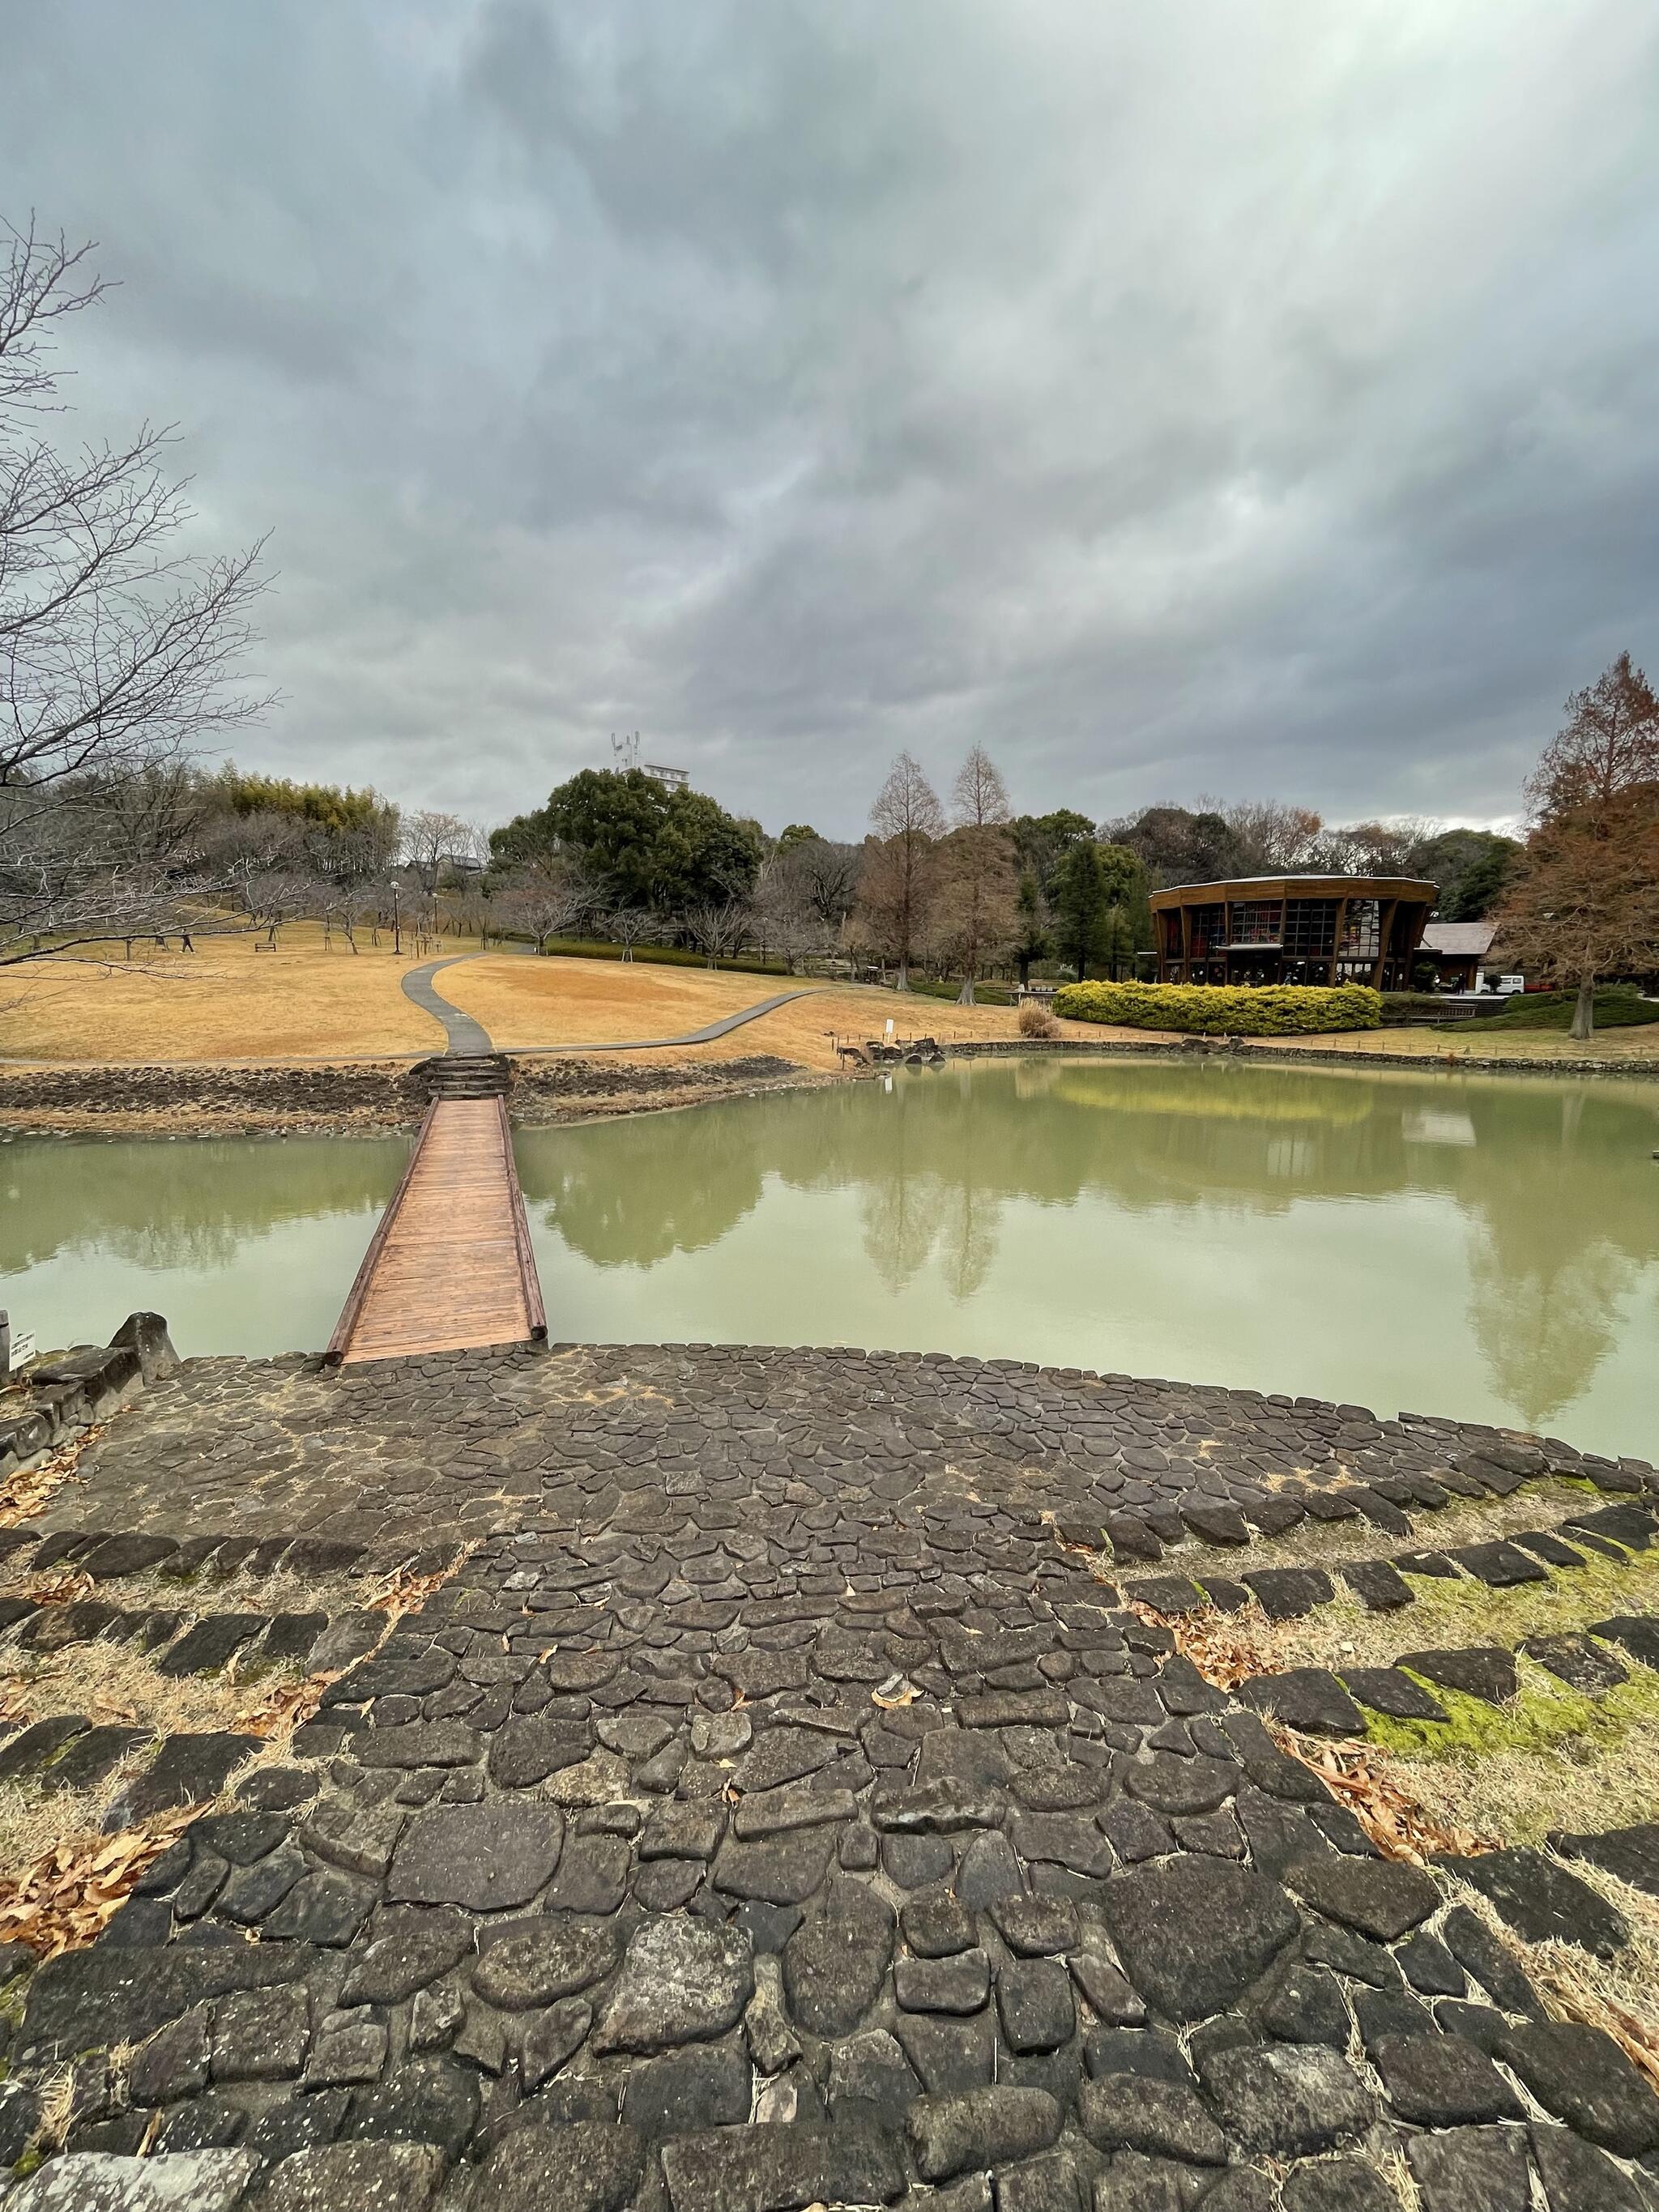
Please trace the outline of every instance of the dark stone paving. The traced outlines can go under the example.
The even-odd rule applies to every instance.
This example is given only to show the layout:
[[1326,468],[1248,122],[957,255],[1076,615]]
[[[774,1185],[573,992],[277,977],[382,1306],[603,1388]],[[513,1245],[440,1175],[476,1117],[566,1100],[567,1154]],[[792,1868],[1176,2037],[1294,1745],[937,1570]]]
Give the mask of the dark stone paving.
[[1008,1541],[1007,1565],[1026,1565],[1036,1538],[1020,1532],[1048,1513],[1069,1540],[1132,1551],[1143,1573],[1200,1508],[1243,1506],[1246,1534],[1297,1519],[1303,1503],[1321,1518],[1387,1510],[1376,1491],[1474,1467],[1492,1486],[1512,1487],[1528,1474],[1611,1468],[1555,1442],[1520,1441],[1485,1427],[1419,1417],[1382,1420],[1356,1407],[1003,1362],[836,1350],[641,1346],[449,1354],[325,1373],[312,1358],[197,1359],[152,1389],[85,1453],[77,1485],[58,1499],[46,1525],[179,1534],[186,1528],[435,1541],[544,1523],[628,1534],[678,1527],[693,1497],[730,1506],[769,1541],[774,1523],[793,1531],[802,1509],[830,1508],[846,1545],[875,1544],[867,1558],[842,1549],[836,1563],[877,1586],[886,1574],[881,1544],[936,1504],[979,1499],[972,1526]]
[[[0,2126],[21,2134],[55,2068],[73,2067],[69,2149],[12,2199],[17,2205],[437,2206],[465,2212],[799,2212],[810,2205],[909,2203],[941,2212],[1387,2212],[1401,2159],[1425,2212],[1659,2207],[1659,2099],[1607,2037],[1549,2020],[1521,1968],[1444,1878],[1376,1858],[1351,1815],[1097,1577],[1075,1537],[1127,1514],[1151,1530],[1194,1498],[1251,1512],[1394,1476],[1496,1465],[1493,1452],[1555,1454],[1480,1431],[1209,1391],[961,1361],[658,1348],[441,1359],[325,1378],[299,1363],[193,1363],[107,1431],[60,1521],[84,1528],[477,1539],[459,1574],[331,1685],[283,1769],[262,1768],[154,1867],[97,1946],[38,1967],[15,2014]],[[89,2192],[140,2187],[137,2149],[179,2163],[178,2198]]]

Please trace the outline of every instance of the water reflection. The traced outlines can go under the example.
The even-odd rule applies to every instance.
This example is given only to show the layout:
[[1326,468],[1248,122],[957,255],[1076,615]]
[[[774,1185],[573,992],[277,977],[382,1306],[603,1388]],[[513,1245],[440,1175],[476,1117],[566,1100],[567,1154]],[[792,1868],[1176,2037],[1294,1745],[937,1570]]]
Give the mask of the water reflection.
[[45,1346],[106,1339],[127,1312],[145,1307],[164,1312],[182,1352],[264,1354],[322,1347],[370,1235],[409,1155],[406,1139],[221,1139],[175,1142],[152,1140],[20,1140],[0,1146],[0,1303]]
[[[1658,1454],[1659,1218],[1659,1085],[1281,1068],[1218,1060],[1145,1063],[1041,1060],[964,1066],[577,1127],[520,1133],[517,1149],[555,1337],[860,1343],[1123,1369],[1553,1428],[1594,1449]],[[403,1139],[49,1141],[0,1144],[0,1302],[49,1343],[105,1335],[134,1306],[167,1312],[182,1350],[260,1353],[321,1346],[408,1152]]]
[[[1030,1060],[908,1075],[893,1085],[852,1085],[635,1122],[520,1135],[526,1196],[546,1209],[541,1229],[602,1269],[654,1266],[677,1254],[710,1250],[765,1205],[769,1190],[853,1200],[864,1261],[885,1292],[969,1306],[994,1290],[1013,1208],[1023,1259],[1030,1257],[1029,1209],[1084,1209],[1090,1223],[1089,1296],[1099,1301],[1133,1222],[1194,1226],[1206,1244],[1208,1280],[1188,1292],[1224,1316],[1228,1292],[1245,1306],[1266,1295],[1255,1276],[1269,1265],[1285,1342],[1319,1339],[1365,1358],[1359,1338],[1379,1330],[1401,1335],[1431,1288],[1444,1332],[1468,1337],[1510,1418],[1544,1425],[1575,1401],[1622,1337],[1638,1283],[1659,1259],[1659,1086],[1297,1069],[1216,1062],[1140,1064]],[[1443,1405],[1438,1379],[1458,1363],[1458,1347],[1425,1340],[1419,1319],[1416,1356],[1425,1370],[1415,1403]],[[1448,1324],[1444,1255],[1431,1225],[1462,1224],[1461,1316]],[[777,1255],[795,1282],[833,1258],[827,1213],[811,1246]],[[776,1333],[795,1341],[825,1335],[781,1313]]]
[[404,1140],[226,1139],[27,1140],[0,1147],[0,1276],[11,1277],[64,1254],[95,1249],[143,1268],[216,1267],[229,1266],[249,1241],[281,1224],[325,1215],[373,1215],[386,1202],[408,1156]]

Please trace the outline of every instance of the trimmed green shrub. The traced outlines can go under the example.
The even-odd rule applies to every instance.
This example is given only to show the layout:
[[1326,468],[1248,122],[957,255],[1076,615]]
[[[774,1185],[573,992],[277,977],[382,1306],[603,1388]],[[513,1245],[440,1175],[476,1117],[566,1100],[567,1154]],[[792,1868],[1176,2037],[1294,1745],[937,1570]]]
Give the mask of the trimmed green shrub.
[[[1522,1030],[1565,1031],[1570,1028],[1576,1005],[1576,992],[1511,994],[1503,1004],[1501,1012],[1445,1025],[1461,1031],[1484,1034],[1512,1032]],[[1645,1000],[1633,985],[1598,987],[1594,994],[1594,1024],[1596,1029],[1646,1025],[1659,1021],[1659,1003]]]
[[1209,1035],[1274,1036],[1378,1028],[1381,1023],[1382,994],[1370,988],[1350,983],[1334,987],[1279,986],[1258,988],[1091,981],[1065,987],[1055,994],[1054,1011],[1063,1018],[1107,1024]]
[[[951,1003],[956,1002],[961,988],[958,981],[916,979],[914,975],[910,981],[910,989],[913,994]],[[976,1003],[981,1006],[1008,1006],[1013,1003],[1012,990],[1008,985],[979,980],[975,986]]]
[[[605,941],[555,939],[547,940],[547,956],[620,962],[624,956],[621,945]],[[706,968],[709,965],[704,953],[680,947],[636,945],[633,957],[637,963]],[[787,977],[791,972],[786,962],[772,959],[763,961],[753,957],[730,957],[720,955],[713,963],[717,969]],[[498,941],[528,942],[521,932],[491,933]]]

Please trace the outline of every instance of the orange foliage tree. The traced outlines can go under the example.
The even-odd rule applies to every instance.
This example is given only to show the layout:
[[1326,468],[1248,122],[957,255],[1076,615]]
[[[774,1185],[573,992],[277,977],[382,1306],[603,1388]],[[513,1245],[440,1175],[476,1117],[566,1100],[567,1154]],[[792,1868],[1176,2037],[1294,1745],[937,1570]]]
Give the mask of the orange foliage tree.
[[1522,865],[1498,915],[1498,943],[1540,979],[1577,991],[1571,1035],[1583,1041],[1593,1034],[1595,985],[1601,978],[1659,967],[1659,699],[1627,653],[1567,702],[1568,720],[1545,751],[1526,787],[1533,823]]

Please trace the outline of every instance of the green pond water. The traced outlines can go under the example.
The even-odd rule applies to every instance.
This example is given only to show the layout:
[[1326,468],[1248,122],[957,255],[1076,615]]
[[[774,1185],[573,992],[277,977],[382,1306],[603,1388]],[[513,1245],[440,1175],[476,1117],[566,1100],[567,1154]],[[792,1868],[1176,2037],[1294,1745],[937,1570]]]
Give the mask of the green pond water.
[[[1279,1390],[1541,1429],[1594,1449],[1659,1455],[1659,1083],[1291,1069],[1212,1061],[1028,1060],[966,1065],[568,1128],[519,1132],[516,1152],[554,1338],[850,1344],[1000,1356]],[[407,1151],[403,1140],[16,1141],[0,1146],[0,1301],[45,1344],[104,1337],[131,1308],[162,1310],[182,1351],[265,1352],[322,1346]]]

